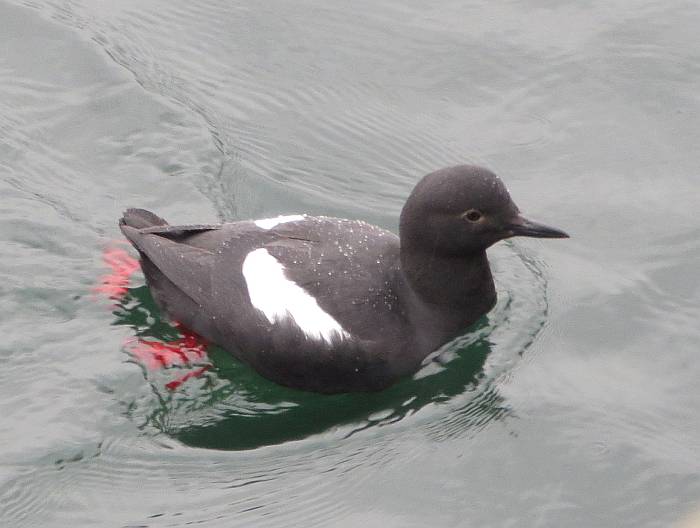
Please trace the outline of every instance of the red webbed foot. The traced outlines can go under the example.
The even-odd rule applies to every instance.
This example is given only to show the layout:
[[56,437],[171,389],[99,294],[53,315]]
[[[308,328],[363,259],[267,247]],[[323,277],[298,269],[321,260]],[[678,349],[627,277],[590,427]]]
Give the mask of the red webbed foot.
[[208,364],[195,368],[193,367],[209,361],[206,351],[207,344],[204,339],[185,329],[181,325],[177,325],[183,334],[182,338],[168,342],[162,342],[138,338],[129,340],[125,345],[128,351],[138,363],[142,365],[148,370],[154,370],[176,366],[193,369],[167,383],[166,387],[171,390],[176,389],[189,379],[203,375],[212,365]]
[[103,262],[111,271],[103,276],[100,280],[99,284],[92,288],[92,292],[100,294],[105,294],[109,299],[118,300],[122,298],[127,292],[131,275],[140,268],[138,260],[131,256],[126,250],[116,246],[116,242],[114,242],[103,250]]

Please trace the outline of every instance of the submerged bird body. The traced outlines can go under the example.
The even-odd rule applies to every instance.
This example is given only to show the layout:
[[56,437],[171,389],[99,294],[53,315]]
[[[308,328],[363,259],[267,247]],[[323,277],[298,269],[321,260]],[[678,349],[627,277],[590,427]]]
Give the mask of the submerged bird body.
[[497,299],[485,249],[498,240],[516,235],[563,237],[565,233],[523,220],[499,178],[483,168],[462,166],[440,170],[425,177],[415,188],[402,211],[399,236],[361,221],[299,215],[215,225],[171,226],[149,211],[129,209],[120,222],[122,231],[140,253],[143,271],[156,302],[170,317],[232,353],[267,378],[287,386],[325,393],[378,390],[417,370],[425,356],[452,339],[492,308]]

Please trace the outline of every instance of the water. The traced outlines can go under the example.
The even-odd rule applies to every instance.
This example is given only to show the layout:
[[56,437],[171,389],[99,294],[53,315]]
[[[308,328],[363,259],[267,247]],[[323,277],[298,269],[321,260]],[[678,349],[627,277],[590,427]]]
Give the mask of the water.
[[[700,366],[700,284],[699,161],[700,5],[693,2],[439,2],[264,2],[0,2],[0,36],[0,330],[5,337],[0,348],[0,518],[3,526],[451,526],[675,527],[700,508]],[[501,300],[492,313],[414,377],[380,394],[319,396],[279,388],[215,349],[213,369],[170,392],[164,387],[169,374],[144,370],[129,354],[123,342],[137,335],[167,340],[177,333],[160,317],[139,277],[118,307],[89,293],[104,271],[101,250],[118,236],[115,220],[126,206],[145,206],[176,222],[213,222],[299,211],[363,219],[396,230],[397,214],[416,179],[433,169],[460,162],[482,163],[500,173],[524,212],[570,231],[571,241],[518,240],[490,251]]]

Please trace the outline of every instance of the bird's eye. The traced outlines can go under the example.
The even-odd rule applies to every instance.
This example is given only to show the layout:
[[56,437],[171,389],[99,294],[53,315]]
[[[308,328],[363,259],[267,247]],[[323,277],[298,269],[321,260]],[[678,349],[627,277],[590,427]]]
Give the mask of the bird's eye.
[[481,212],[475,209],[470,209],[463,214],[463,217],[470,221],[471,222],[475,222],[479,221],[482,217],[483,216]]

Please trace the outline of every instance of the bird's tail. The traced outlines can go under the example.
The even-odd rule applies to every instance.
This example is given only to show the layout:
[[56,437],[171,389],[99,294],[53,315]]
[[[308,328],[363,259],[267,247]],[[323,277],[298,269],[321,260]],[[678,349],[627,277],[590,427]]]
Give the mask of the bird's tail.
[[125,211],[119,222],[120,227],[129,227],[137,229],[142,229],[150,227],[169,225],[166,221],[153,213],[144,209],[130,208]]

